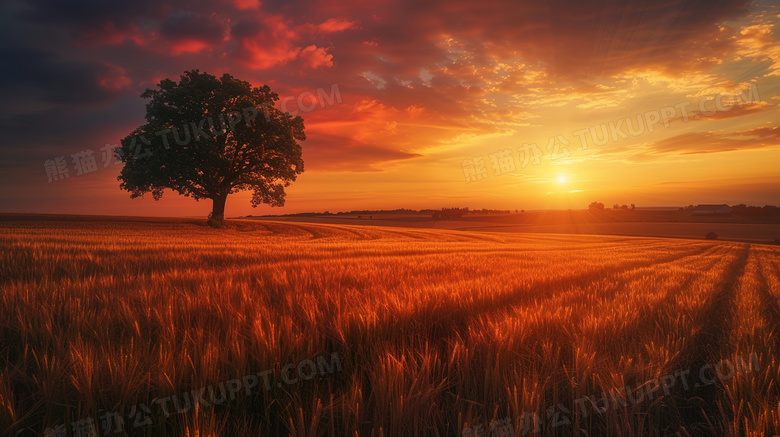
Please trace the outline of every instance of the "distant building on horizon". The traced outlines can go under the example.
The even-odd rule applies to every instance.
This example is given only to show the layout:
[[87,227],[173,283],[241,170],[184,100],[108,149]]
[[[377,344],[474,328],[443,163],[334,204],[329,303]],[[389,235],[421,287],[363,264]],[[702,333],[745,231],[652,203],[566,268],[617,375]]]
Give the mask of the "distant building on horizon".
[[698,204],[692,211],[691,215],[698,216],[714,216],[731,215],[731,207],[725,204],[716,205],[712,204]]

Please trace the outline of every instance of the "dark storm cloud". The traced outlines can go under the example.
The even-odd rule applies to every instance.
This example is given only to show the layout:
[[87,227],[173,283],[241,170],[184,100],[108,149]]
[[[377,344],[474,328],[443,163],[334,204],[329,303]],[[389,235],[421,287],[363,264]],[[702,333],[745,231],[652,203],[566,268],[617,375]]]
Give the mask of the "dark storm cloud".
[[160,34],[171,41],[185,41],[192,40],[201,41],[210,44],[216,44],[222,41],[226,31],[225,26],[214,15],[208,16],[202,15],[189,11],[173,11],[162,24],[160,30]]
[[729,44],[720,34],[719,23],[740,17],[746,12],[749,2],[745,0],[715,1],[635,1],[627,2],[558,0],[551,2],[487,1],[477,2],[427,2],[422,6],[418,2],[386,3],[360,17],[363,25],[377,42],[376,51],[391,59],[404,59],[407,67],[439,61],[448,49],[436,46],[446,38],[453,38],[478,63],[497,57],[516,56],[529,61],[545,63],[555,75],[571,78],[592,77],[638,67],[656,67],[661,70],[677,71],[711,64]]
[[174,6],[177,2],[162,2],[150,0],[117,0],[113,1],[91,0],[80,0],[67,2],[55,0],[37,0],[33,2],[27,2],[25,12],[21,18],[61,26],[73,27],[82,30],[86,27],[96,25],[103,21],[112,21],[120,23],[129,23],[144,17],[155,17]]
[[[116,97],[117,93],[107,82],[117,73],[102,63],[87,61],[75,61],[62,58],[59,54],[33,49],[0,47],[2,85],[0,85],[0,92],[5,96],[4,100],[11,96],[39,105],[66,104],[80,106],[106,102]],[[15,103],[20,110],[25,106],[23,101]],[[101,87],[101,82],[107,84]],[[36,98],[35,102],[29,101]]]

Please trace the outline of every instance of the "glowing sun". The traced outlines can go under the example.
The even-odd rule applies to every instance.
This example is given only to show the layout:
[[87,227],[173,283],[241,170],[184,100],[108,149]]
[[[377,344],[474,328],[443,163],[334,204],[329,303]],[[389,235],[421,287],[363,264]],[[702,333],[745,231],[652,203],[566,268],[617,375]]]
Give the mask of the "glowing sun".
[[557,183],[561,184],[565,184],[567,181],[567,176],[564,174],[558,174],[556,177],[556,179]]

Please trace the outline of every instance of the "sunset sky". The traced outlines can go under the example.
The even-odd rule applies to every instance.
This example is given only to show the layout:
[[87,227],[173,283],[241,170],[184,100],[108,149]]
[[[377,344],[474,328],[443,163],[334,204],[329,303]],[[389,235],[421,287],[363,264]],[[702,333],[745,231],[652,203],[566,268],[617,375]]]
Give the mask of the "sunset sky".
[[[117,164],[104,165],[101,148],[118,141],[143,122],[145,100],[139,95],[165,78],[177,79],[184,70],[197,69],[216,75],[227,73],[257,85],[267,84],[305,119],[307,140],[302,143],[306,171],[288,188],[285,208],[250,207],[248,191],[228,198],[226,216],[331,210],[463,207],[513,209],[584,208],[592,201],[653,206],[717,203],[780,204],[780,7],[769,2],[701,0],[628,1],[386,1],[296,1],[216,0],[211,2],[156,0],[116,1],[6,0],[1,4],[2,66],[0,212],[154,215],[206,215],[212,206],[167,192],[161,201],[134,199],[119,189]],[[78,176],[72,155],[90,149],[95,155],[98,169]],[[67,163],[70,177],[49,182],[44,162],[62,156]],[[318,91],[337,99],[322,99],[307,112],[297,106],[313,104]]]

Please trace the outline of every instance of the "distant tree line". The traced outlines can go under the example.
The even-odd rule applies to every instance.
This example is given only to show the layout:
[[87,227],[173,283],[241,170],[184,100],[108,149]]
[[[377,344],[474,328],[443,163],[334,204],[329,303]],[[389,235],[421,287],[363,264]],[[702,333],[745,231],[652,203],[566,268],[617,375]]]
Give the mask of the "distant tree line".
[[[420,210],[401,208],[390,210],[360,210],[344,211],[333,213],[328,211],[320,212],[311,212],[293,213],[273,215],[264,215],[260,217],[313,217],[327,215],[339,216],[342,215],[358,215],[364,217],[366,216],[388,214],[414,214],[429,215],[436,219],[445,218],[456,218],[461,217],[467,214],[511,214],[512,210],[490,209],[486,208],[470,210],[468,207],[460,208],[453,208],[429,209],[420,209]],[[514,213],[520,213],[520,210],[515,210]],[[251,215],[246,217],[252,217]]]
[[[331,213],[327,211],[320,213],[311,212],[276,215],[266,215],[269,216],[284,216],[311,217],[325,215],[361,215],[365,216],[369,215],[390,214],[421,214],[430,215],[435,219],[459,218],[469,214],[511,214],[511,210],[490,209],[484,208],[471,210],[467,207],[461,208],[454,207],[452,208],[430,209],[424,209],[418,210],[401,208],[390,210],[355,210],[347,212],[343,212]],[[760,218],[780,216],[780,206],[766,205],[762,207],[739,204],[731,207],[732,215],[753,218]],[[595,201],[589,204],[588,209],[592,211],[604,211],[606,208],[603,203]],[[632,210],[636,208],[635,204],[625,205],[614,204],[611,209],[618,210]],[[690,205],[679,210],[695,210],[695,205]],[[518,213],[521,211],[515,210],[514,212]]]
[[744,204],[739,204],[731,207],[732,215],[753,218],[773,217],[779,215],[780,215],[780,207],[772,205],[766,205],[762,207],[754,206],[747,206]]
[[412,209],[411,209],[397,208],[399,209],[387,210],[355,210],[347,212],[338,212],[337,215],[351,215],[360,214],[364,215],[371,214],[412,214],[424,212]]
[[463,208],[443,208],[440,210],[433,211],[432,215],[433,219],[440,219],[459,218],[464,215],[469,213],[468,207]]
[[470,210],[467,212],[470,214],[509,214],[512,212],[509,210],[490,209],[482,208],[484,209],[480,209]]
[[[780,215],[780,207],[772,205],[766,205],[762,207],[756,206],[748,206],[744,204],[740,204],[731,206],[731,215],[750,218],[759,218],[774,217]],[[696,205],[689,205],[679,210],[685,210],[692,211],[696,209]]]
[[467,207],[463,208],[443,208],[439,210],[432,210],[431,213],[433,219],[440,219],[459,218],[467,214],[511,214],[511,210],[487,209],[487,208],[471,210]]

